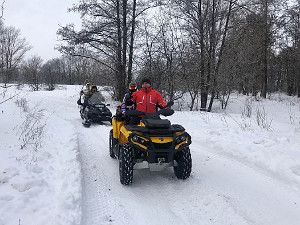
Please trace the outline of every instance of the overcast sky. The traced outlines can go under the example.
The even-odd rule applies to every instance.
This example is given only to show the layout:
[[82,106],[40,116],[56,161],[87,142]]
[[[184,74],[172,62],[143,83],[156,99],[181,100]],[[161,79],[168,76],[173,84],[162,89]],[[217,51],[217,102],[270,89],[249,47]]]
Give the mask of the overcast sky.
[[57,37],[56,32],[60,25],[64,25],[70,23],[80,24],[79,15],[72,13],[68,13],[67,9],[80,0],[6,0],[4,12],[4,22],[6,26],[12,25],[13,26],[20,29],[22,35],[33,48],[28,54],[28,56],[33,55],[41,56],[45,60],[54,58],[60,55],[58,51],[54,50],[54,46],[57,45]]

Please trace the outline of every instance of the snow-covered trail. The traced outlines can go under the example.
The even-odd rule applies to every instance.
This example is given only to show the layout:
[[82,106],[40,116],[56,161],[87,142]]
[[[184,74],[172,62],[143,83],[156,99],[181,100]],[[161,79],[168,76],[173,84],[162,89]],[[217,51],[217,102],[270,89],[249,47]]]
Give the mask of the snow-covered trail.
[[80,152],[80,160],[82,168],[82,218],[81,225],[118,224],[208,224],[240,224],[270,225],[299,224],[300,218],[300,194],[291,186],[279,180],[273,178],[262,171],[248,166],[232,157],[219,154],[209,146],[204,146],[200,135],[198,136],[194,133],[191,149],[193,164],[192,176],[186,181],[177,180],[173,174],[172,169],[161,172],[151,172],[147,170],[135,171],[133,185],[126,187],[121,185],[119,181],[118,166],[117,160],[111,159],[108,153],[108,137],[110,126],[93,125],[89,128],[83,128],[75,101],[62,101],[60,96],[54,97],[46,103],[50,107],[55,107],[53,113],[71,123],[76,127],[78,139],[78,145]]
[[83,172],[84,187],[83,200],[83,212],[82,225],[111,223],[116,224],[200,224],[279,224],[297,224],[300,219],[300,195],[292,187],[268,176],[263,172],[247,166],[231,158],[216,154],[208,148],[192,145],[193,168],[192,177],[186,181],[179,181],[174,177],[172,169],[159,173],[146,171],[135,171],[134,184],[128,187],[124,187],[119,183],[118,166],[117,161],[110,158],[108,154],[108,137],[109,127],[101,126],[95,126],[90,129],[79,129],[81,134],[79,139]]

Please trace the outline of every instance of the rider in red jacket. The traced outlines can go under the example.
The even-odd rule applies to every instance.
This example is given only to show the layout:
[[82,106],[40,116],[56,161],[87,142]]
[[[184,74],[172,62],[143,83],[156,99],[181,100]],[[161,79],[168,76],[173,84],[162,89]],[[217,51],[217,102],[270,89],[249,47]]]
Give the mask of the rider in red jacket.
[[160,93],[152,88],[151,85],[151,80],[145,77],[142,81],[142,88],[138,91],[132,94],[132,100],[136,105],[136,110],[147,113],[152,113],[156,112],[158,106],[160,108],[165,108],[167,105],[166,101],[165,101]]

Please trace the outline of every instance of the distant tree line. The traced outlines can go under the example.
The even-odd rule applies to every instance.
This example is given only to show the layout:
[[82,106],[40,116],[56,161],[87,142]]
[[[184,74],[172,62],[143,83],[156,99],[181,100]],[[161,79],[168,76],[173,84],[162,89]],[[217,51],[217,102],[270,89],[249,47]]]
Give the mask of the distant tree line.
[[93,60],[84,58],[68,56],[63,56],[59,58],[51,59],[45,62],[38,56],[34,56],[24,61],[24,62],[20,68],[20,74],[18,82],[30,84],[33,90],[39,90],[40,84],[46,85],[48,90],[54,90],[56,84],[79,85],[83,85],[85,80],[88,80],[93,83],[99,85],[106,85],[113,86],[114,80],[111,79],[110,71],[102,69],[102,66]]
[[49,90],[53,90],[56,84],[67,84],[71,85],[76,84],[83,84],[87,79],[98,85],[108,85],[113,86],[114,80],[112,78],[111,71],[104,69],[102,65],[92,59],[79,57],[63,54],[61,57],[45,61],[39,56],[26,57],[31,47],[22,36],[20,30],[10,26],[6,26],[3,22],[3,15],[4,3],[2,1],[0,17],[0,78],[1,88],[5,88],[9,87],[13,84],[29,84],[35,92],[41,89],[41,85],[45,85]]
[[[121,0],[87,0],[80,1],[69,10],[79,13],[82,19],[81,28],[77,29],[72,23],[60,28],[57,33],[61,41],[58,49],[62,53],[62,57],[44,62],[38,57],[34,57],[22,63],[12,64],[6,62],[5,53],[6,48],[2,46],[1,82],[15,81],[18,76],[18,82],[36,83],[46,83],[50,90],[54,88],[54,84],[82,84],[85,79],[90,79],[96,84],[113,86],[118,100],[122,98],[129,84],[133,79],[138,81],[145,76],[152,78],[154,87],[160,89],[169,100],[181,98],[184,93],[188,93],[191,99],[190,109],[194,111],[196,100],[200,99],[200,110],[211,111],[215,99],[222,102],[222,107],[226,107],[230,95],[236,91],[243,94],[266,98],[269,93],[280,91],[300,97],[300,0],[284,1],[274,0]],[[25,51],[29,46],[25,44]],[[22,43],[23,39],[17,39]]]

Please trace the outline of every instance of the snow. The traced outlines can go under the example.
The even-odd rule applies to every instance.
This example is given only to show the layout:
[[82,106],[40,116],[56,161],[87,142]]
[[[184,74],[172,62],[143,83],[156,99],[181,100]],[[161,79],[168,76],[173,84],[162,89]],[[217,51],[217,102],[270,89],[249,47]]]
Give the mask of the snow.
[[[119,181],[118,161],[110,158],[108,151],[108,143],[109,125],[92,125],[89,129],[82,126],[76,103],[81,86],[61,86],[52,92],[45,91],[33,92],[26,88],[17,90],[11,87],[6,96],[18,94],[17,98],[0,105],[0,154],[0,225],[30,224],[34,225],[47,224],[59,225],[128,224],[224,224],[228,225],[259,224],[269,225],[300,224],[300,99],[277,93],[272,95],[267,99],[257,101],[250,97],[233,94],[226,110],[221,110],[216,101],[213,113],[178,111],[168,119],[173,123],[182,124],[192,137],[191,150],[193,165],[191,177],[184,181],[177,180],[171,168],[161,172],[151,172],[147,170],[134,171],[134,183],[130,186],[122,186]],[[36,128],[43,127],[42,132],[37,141],[33,141],[22,149],[23,141],[18,139],[24,129],[21,124],[28,119],[28,114],[41,111],[40,118],[35,124]],[[111,94],[108,87],[100,89],[110,105],[111,111],[115,112],[116,102],[111,101]],[[28,103],[26,111],[25,102],[20,100],[25,98]]]
[[[27,99],[28,103],[28,112],[24,112],[23,107],[18,107],[15,103],[16,99],[0,105],[0,123],[2,128],[0,132],[1,143],[0,148],[1,155],[0,162],[0,224],[7,225],[14,224],[79,224],[81,216],[81,168],[78,159],[78,151],[77,134],[73,124],[60,117],[58,111],[59,105],[56,110],[54,106],[60,103],[51,102],[52,95],[58,95],[54,92],[35,92],[21,91],[18,96],[18,99]],[[40,122],[34,120],[26,125],[31,125],[35,122],[41,126],[46,123],[44,134],[40,137],[41,147],[35,148],[37,143],[33,140],[23,149],[19,148],[23,143],[18,137],[25,137],[20,134],[25,128],[21,125],[29,112],[38,111],[37,109],[45,109],[44,114]]]

